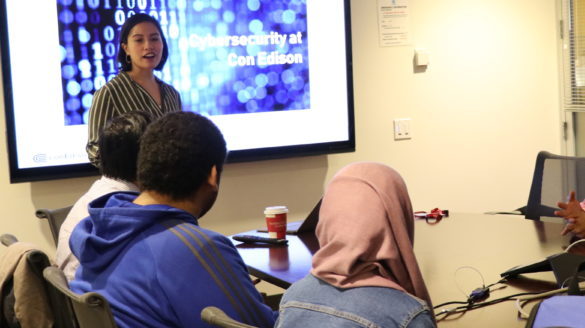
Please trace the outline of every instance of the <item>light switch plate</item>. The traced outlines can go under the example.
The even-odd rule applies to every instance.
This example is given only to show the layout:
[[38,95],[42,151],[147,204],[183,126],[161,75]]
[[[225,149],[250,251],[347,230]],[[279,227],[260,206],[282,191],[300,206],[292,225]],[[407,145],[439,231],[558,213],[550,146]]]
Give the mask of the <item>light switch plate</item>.
[[428,66],[429,64],[429,55],[426,49],[415,49],[415,65],[418,66]]
[[411,125],[410,127],[411,119],[409,118],[403,118],[401,119],[394,119],[394,139],[397,140],[411,139],[412,138],[411,131]]

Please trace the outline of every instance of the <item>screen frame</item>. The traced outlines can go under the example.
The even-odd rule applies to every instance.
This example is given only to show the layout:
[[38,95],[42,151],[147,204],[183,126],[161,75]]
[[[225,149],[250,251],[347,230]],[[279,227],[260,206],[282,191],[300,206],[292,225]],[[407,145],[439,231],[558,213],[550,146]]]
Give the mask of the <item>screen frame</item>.
[[[6,136],[8,155],[10,183],[16,183],[82,177],[98,175],[100,170],[88,163],[65,165],[58,165],[30,168],[19,168],[17,153],[16,127],[12,83],[12,74],[10,64],[10,48],[7,25],[8,24],[6,0],[0,0],[0,41],[0,56],[4,104]],[[319,143],[229,151],[226,163],[235,163],[320,155],[349,152],[355,152],[354,92],[353,85],[353,63],[351,29],[351,19],[350,0],[342,0],[344,8],[345,42],[347,105],[347,124],[348,140]],[[38,131],[43,134],[48,131]]]

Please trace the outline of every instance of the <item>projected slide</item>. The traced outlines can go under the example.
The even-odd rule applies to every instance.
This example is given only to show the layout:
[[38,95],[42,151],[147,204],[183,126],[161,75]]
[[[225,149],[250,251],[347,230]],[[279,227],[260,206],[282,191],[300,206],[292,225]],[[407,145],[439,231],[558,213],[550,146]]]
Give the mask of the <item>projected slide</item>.
[[310,99],[307,17],[307,7],[305,1],[264,1],[256,0],[240,1],[110,0],[76,1],[70,0],[58,0],[57,5],[59,24],[59,43],[61,47],[61,72],[64,94],[65,125],[86,124],[93,93],[118,73],[118,64],[116,60],[119,30],[128,16],[136,12],[145,12],[158,19],[168,42],[169,58],[159,78],[172,85],[180,92],[184,109],[208,115],[217,115],[310,109]]
[[167,42],[169,57],[158,77],[180,92],[184,111],[196,112],[209,117],[222,131],[229,150],[228,161],[241,161],[332,153],[355,150],[349,0],[15,0],[0,0],[0,41],[7,134],[11,176],[12,181],[68,176],[69,172],[92,171],[86,153],[88,113],[94,92],[118,74],[117,52],[120,28],[129,17],[137,13],[144,13],[155,17],[160,23]]

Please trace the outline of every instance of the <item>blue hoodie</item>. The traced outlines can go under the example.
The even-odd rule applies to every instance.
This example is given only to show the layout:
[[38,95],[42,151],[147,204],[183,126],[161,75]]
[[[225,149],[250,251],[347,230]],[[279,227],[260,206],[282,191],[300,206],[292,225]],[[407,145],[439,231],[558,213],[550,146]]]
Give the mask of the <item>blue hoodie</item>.
[[118,327],[209,327],[199,319],[201,311],[204,307],[213,305],[223,310],[234,319],[261,327],[272,327],[275,320],[275,313],[262,303],[262,299],[249,277],[246,267],[233,244],[226,237],[198,226],[197,219],[185,211],[165,205],[153,205],[143,206],[132,203],[138,194],[132,193],[113,193],[94,200],[89,206],[89,217],[81,221],[73,231],[70,240],[70,248],[81,264],[70,286],[73,291],[80,293],[95,291],[105,296],[110,302]]

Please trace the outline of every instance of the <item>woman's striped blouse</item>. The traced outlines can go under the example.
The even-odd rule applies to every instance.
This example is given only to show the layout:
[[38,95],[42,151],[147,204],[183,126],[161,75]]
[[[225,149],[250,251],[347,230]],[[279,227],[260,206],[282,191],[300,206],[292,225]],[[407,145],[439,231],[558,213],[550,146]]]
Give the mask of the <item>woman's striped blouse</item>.
[[158,105],[152,96],[141,86],[132,80],[126,72],[121,72],[104,86],[95,92],[89,112],[88,137],[88,142],[86,148],[90,162],[99,168],[98,143],[99,133],[109,119],[131,111],[140,110],[148,112],[155,118],[160,117],[169,112],[177,111],[181,111],[181,101],[179,93],[170,85],[158,79],[156,79],[160,86],[162,105]]

